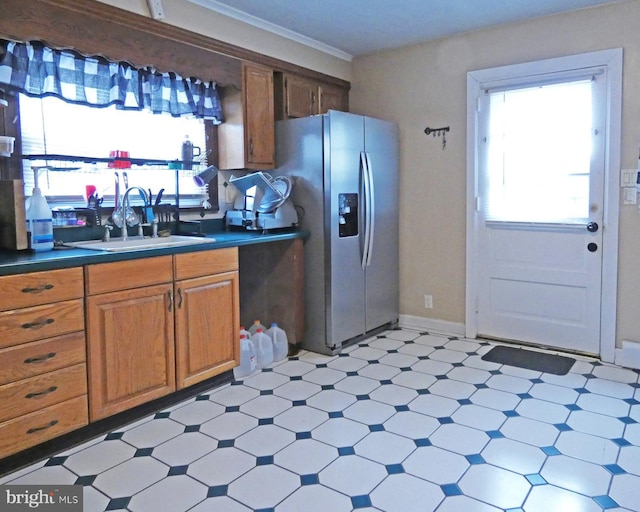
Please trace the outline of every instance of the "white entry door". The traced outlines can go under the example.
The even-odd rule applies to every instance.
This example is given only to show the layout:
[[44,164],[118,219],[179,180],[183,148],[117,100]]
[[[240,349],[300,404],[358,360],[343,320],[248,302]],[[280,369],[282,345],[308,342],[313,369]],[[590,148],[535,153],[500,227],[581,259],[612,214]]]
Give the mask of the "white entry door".
[[474,270],[474,297],[467,297],[467,305],[474,308],[475,335],[517,341],[600,355],[605,181],[607,130],[607,69],[603,65],[538,75],[532,73],[482,84],[477,99],[477,133],[472,249],[467,253]]

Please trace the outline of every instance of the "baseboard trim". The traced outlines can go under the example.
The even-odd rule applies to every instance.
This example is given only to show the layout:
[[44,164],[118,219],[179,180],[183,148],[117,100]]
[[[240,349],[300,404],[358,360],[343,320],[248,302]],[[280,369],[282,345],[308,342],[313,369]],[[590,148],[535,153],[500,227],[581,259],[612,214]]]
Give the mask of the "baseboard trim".
[[416,330],[425,331],[431,333],[443,334],[464,337],[465,333],[465,325],[462,323],[458,323],[435,319],[408,315],[399,315],[399,323],[400,327]]
[[640,369],[640,343],[635,341],[623,340],[622,343],[622,348],[615,348],[615,364],[624,367],[636,369]]

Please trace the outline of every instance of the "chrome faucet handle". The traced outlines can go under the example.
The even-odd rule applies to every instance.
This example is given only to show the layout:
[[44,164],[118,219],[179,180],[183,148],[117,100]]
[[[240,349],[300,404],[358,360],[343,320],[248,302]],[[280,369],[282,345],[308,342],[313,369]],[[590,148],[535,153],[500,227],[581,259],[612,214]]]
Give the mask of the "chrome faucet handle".
[[110,233],[113,229],[113,226],[107,224],[103,227],[105,228],[104,234],[102,240],[103,242],[107,242],[110,241]]
[[157,238],[158,236],[158,224],[159,222],[157,218],[154,218],[152,224],[152,238]]

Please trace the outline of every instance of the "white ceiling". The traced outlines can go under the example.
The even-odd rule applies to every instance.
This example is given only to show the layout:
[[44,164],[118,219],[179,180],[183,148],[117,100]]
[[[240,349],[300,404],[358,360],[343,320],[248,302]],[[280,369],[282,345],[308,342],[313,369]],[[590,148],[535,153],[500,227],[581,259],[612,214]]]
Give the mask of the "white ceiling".
[[457,33],[610,3],[622,0],[188,0],[194,3],[322,50],[348,60],[355,56],[445,37]]

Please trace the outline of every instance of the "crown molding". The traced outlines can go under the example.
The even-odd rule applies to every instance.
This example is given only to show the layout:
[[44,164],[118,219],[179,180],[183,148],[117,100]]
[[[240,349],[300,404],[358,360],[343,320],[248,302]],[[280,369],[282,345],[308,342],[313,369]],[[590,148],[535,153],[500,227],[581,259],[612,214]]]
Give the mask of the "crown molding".
[[353,61],[353,55],[331,46],[293,31],[254,16],[214,0],[188,0],[189,2],[258,28],[317,50],[349,62]]

